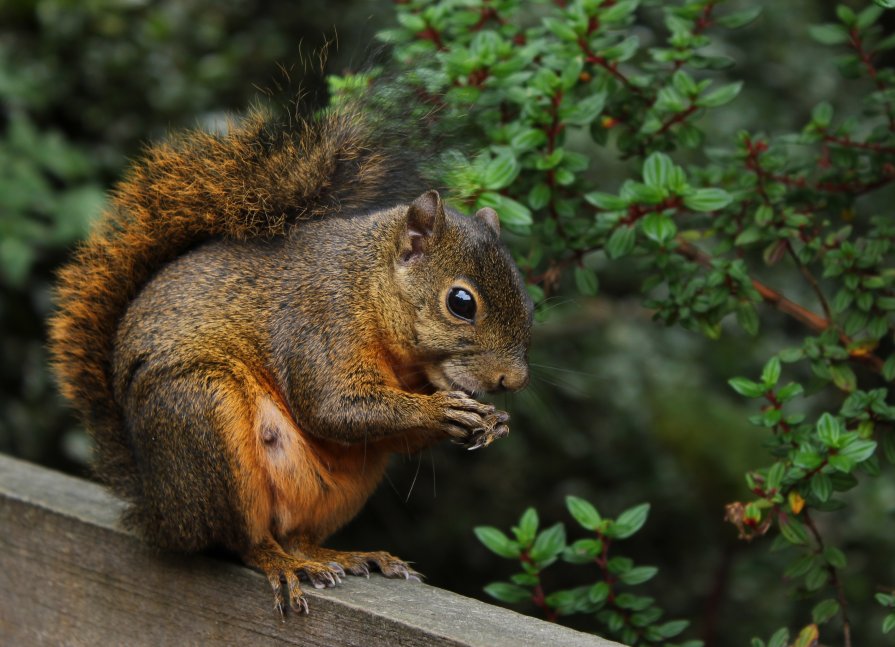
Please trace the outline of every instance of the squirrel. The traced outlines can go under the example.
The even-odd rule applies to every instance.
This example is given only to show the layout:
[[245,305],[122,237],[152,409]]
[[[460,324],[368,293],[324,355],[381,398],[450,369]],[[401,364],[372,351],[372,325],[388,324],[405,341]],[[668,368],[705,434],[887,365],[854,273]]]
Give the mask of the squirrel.
[[475,399],[480,393],[519,390],[529,381],[527,359],[533,307],[517,268],[500,240],[499,215],[487,207],[468,217],[447,208],[436,190],[421,191],[419,167],[402,140],[384,131],[374,115],[355,105],[342,105],[299,119],[280,119],[259,108],[231,123],[225,132],[188,131],[149,146],[112,192],[108,207],[58,278],[49,347],[60,390],[78,411],[94,443],[94,475],[128,503],[123,522],[161,548],[190,552],[222,546],[268,577],[278,610],[308,611],[299,577],[319,588],[336,585],[346,573],[367,576],[372,565],[388,577],[419,578],[410,565],[385,552],[344,552],[322,548],[322,542],[357,513],[379,483],[392,453],[415,452],[445,438],[476,449],[508,434],[508,414]]

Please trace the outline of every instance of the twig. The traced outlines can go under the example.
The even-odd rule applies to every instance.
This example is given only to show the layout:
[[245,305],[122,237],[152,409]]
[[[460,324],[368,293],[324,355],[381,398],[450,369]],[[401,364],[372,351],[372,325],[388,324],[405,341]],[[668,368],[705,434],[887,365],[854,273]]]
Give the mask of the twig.
[[[836,591],[842,617],[844,641],[844,647],[852,647],[851,638],[850,622],[848,615],[848,604],[844,592],[844,588],[835,568],[828,563],[826,567],[830,577],[831,581]],[[818,545],[819,550],[822,554],[825,550],[823,540],[816,526],[807,509],[803,513],[803,517]]]

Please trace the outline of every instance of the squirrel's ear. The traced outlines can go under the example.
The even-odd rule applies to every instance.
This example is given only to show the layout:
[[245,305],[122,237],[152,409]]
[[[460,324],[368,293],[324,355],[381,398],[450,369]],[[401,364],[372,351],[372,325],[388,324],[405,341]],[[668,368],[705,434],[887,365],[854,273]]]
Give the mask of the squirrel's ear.
[[405,234],[402,248],[402,258],[405,262],[423,254],[431,240],[437,236],[443,228],[445,217],[444,207],[438,191],[430,190],[415,199],[408,208]]
[[499,217],[496,211],[489,207],[484,207],[476,212],[475,217],[483,222],[487,225],[498,235],[500,234],[500,228]]

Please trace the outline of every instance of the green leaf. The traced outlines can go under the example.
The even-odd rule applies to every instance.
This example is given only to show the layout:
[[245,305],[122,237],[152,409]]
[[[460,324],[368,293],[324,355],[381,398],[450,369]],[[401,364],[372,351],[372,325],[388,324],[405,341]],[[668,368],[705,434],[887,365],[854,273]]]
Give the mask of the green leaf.
[[780,532],[787,541],[793,544],[800,545],[805,545],[809,541],[807,532],[801,522],[791,517],[779,524]]
[[548,18],[543,19],[544,25],[555,35],[562,40],[573,42],[578,40],[578,35],[569,25],[567,21],[556,18]]
[[883,6],[876,6],[870,5],[859,13],[855,21],[855,25],[859,31],[863,31],[875,23],[884,12]]
[[658,571],[657,567],[649,566],[639,566],[641,567],[636,567],[621,575],[620,580],[624,583],[630,585],[637,585],[652,579]]
[[824,566],[817,565],[806,575],[805,582],[806,588],[810,591],[816,591],[823,587],[827,582],[829,578],[829,574]]
[[763,385],[760,384],[742,377],[737,377],[728,380],[728,384],[739,394],[749,398],[756,398],[761,397],[765,394],[766,390]]
[[639,221],[641,229],[646,236],[662,246],[675,237],[677,232],[677,228],[671,217],[665,214],[657,212],[652,212]]
[[407,12],[402,12],[397,15],[398,22],[404,27],[410,31],[415,32],[420,32],[426,29],[426,23],[424,18],[420,15]]
[[770,358],[763,368],[761,376],[761,382],[766,389],[770,389],[776,385],[779,380],[781,372],[781,364],[778,357],[775,356]]
[[601,55],[606,59],[617,63],[627,61],[635,55],[639,47],[640,43],[639,39],[635,34],[626,38],[618,44],[601,51]]
[[685,70],[681,69],[676,71],[672,77],[672,82],[676,90],[682,95],[688,97],[696,95],[699,91],[699,87],[689,74]]
[[815,125],[822,127],[827,127],[831,122],[833,115],[833,107],[829,102],[823,101],[815,106],[812,111],[812,120]]
[[609,585],[605,582],[601,581],[593,585],[590,589],[588,595],[588,599],[595,604],[599,604],[606,600],[610,591]]
[[833,490],[832,482],[828,475],[821,472],[818,472],[812,476],[810,483],[811,491],[818,500],[823,503],[829,500]]
[[662,638],[671,638],[683,632],[689,625],[689,621],[685,620],[674,620],[655,627],[655,629]]
[[722,209],[731,203],[732,198],[726,191],[716,188],[699,189],[689,195],[684,197],[683,201],[685,206],[693,211],[704,212],[716,211]]
[[614,260],[622,257],[628,254],[633,250],[636,240],[636,231],[633,226],[625,225],[621,225],[614,230],[606,244],[605,250],[610,259]]
[[695,100],[695,105],[709,108],[718,107],[726,104],[733,100],[741,91],[743,85],[742,81],[739,81],[723,86],[714,91],[699,97]]
[[662,188],[666,188],[673,173],[675,165],[669,156],[663,153],[656,152],[647,157],[643,165],[643,174],[644,182],[648,185]]
[[852,471],[855,466],[855,461],[847,456],[841,455],[833,455],[828,458],[828,464],[838,471],[846,474]]
[[777,397],[779,401],[784,403],[790,400],[796,396],[802,394],[804,390],[801,384],[792,382],[777,391]]
[[484,587],[484,591],[489,595],[502,602],[512,604],[530,600],[532,596],[531,592],[523,587],[505,582],[494,582]]
[[817,425],[818,436],[823,443],[829,447],[838,447],[842,430],[842,426],[838,419],[829,413],[825,411],[818,420]]
[[786,472],[786,465],[781,462],[777,462],[769,469],[768,473],[766,487],[767,490],[779,490]]
[[534,508],[530,507],[525,510],[520,518],[518,526],[514,529],[517,539],[522,546],[529,546],[534,539],[536,535],[539,523],[537,511]]
[[514,154],[507,152],[497,156],[489,162],[485,168],[482,179],[482,183],[485,188],[492,190],[499,190],[511,184],[518,174],[520,170],[520,166]]
[[511,147],[517,152],[523,152],[537,148],[546,143],[548,137],[542,129],[530,128],[519,133],[512,138],[510,142]]
[[565,549],[563,556],[564,561],[575,564],[590,563],[600,554],[603,548],[603,542],[599,539],[579,539]]
[[829,365],[830,373],[834,384],[840,389],[847,392],[851,392],[855,390],[857,386],[857,379],[855,374],[851,367],[843,363],[838,363]]
[[881,605],[885,607],[895,607],[895,593],[890,594],[879,592],[874,595],[875,600]]
[[771,638],[768,642],[767,647],[786,647],[789,637],[789,631],[785,628],[781,628],[773,634]]
[[601,209],[612,211],[616,211],[626,209],[629,204],[627,200],[612,194],[595,191],[584,195],[584,199],[589,203]]
[[571,125],[585,126],[590,124],[602,111],[605,104],[606,96],[605,92],[600,92],[575,103],[573,109],[568,114],[564,115],[564,121]]
[[515,584],[528,587],[533,587],[537,585],[539,581],[538,576],[530,573],[518,573],[511,576],[511,581]]
[[895,354],[891,354],[887,359],[883,366],[882,371],[884,378],[888,381],[895,381]]
[[757,309],[751,302],[741,302],[737,304],[735,313],[737,321],[746,333],[752,336],[756,336],[759,332],[760,322]]
[[598,290],[598,278],[595,271],[591,268],[579,266],[575,268],[574,275],[576,286],[581,294],[589,296],[595,296]]
[[882,631],[885,635],[892,631],[895,627],[895,614],[888,614],[884,619],[882,625]]
[[839,456],[848,458],[855,463],[860,463],[866,460],[872,456],[876,449],[877,443],[871,440],[863,440],[859,439],[852,442],[839,450]]
[[812,618],[815,624],[822,624],[826,622],[839,612],[840,607],[837,601],[833,599],[826,599],[815,605],[812,611]]
[[607,23],[620,22],[626,18],[635,11],[639,3],[639,0],[622,0],[609,7],[608,7],[599,14],[602,22]]
[[842,25],[831,23],[827,24],[809,26],[809,33],[812,38],[818,42],[825,45],[835,45],[848,42],[849,38],[848,32]]
[[628,181],[622,186],[622,196],[626,198],[630,197],[631,201],[648,204],[659,204],[664,200],[666,193],[662,188],[641,183]]
[[488,526],[480,526],[473,529],[478,540],[490,550],[499,556],[512,559],[518,557],[520,553],[518,545],[507,537],[503,532],[496,528]]
[[476,210],[487,206],[496,209],[502,225],[517,226],[525,227],[532,224],[532,218],[530,210],[520,203],[510,198],[497,193],[488,191],[481,194],[476,203]]
[[847,26],[853,26],[856,20],[856,17],[854,11],[846,5],[840,4],[836,7],[837,17]]
[[734,246],[744,246],[755,242],[759,240],[763,237],[764,233],[759,227],[755,226],[748,227],[738,234],[734,241]]
[[556,149],[551,153],[540,156],[535,162],[535,168],[538,170],[548,170],[557,167],[562,160],[566,149],[560,147]]
[[566,502],[567,508],[575,520],[584,528],[588,530],[595,530],[603,520],[595,507],[589,502],[581,498],[573,496],[566,496]]
[[784,575],[789,578],[797,578],[805,575],[816,565],[817,557],[813,554],[807,554],[802,556],[785,569]]
[[795,466],[797,466],[807,470],[812,470],[817,468],[822,464],[823,459],[819,453],[810,449],[804,449],[796,452],[792,459]]
[[729,29],[736,29],[747,25],[754,21],[761,13],[762,7],[759,6],[731,13],[716,19],[717,24]]
[[842,569],[846,567],[847,563],[846,557],[840,549],[833,547],[829,547],[824,550],[823,555],[826,562],[835,568]]
[[650,504],[644,503],[625,510],[615,521],[615,537],[619,539],[623,539],[631,536],[637,532],[644,524],[648,516],[650,508]]
[[537,562],[546,562],[555,558],[565,547],[566,538],[565,529],[562,523],[558,523],[541,532],[537,537],[530,552],[531,559]]
[[534,186],[529,193],[528,198],[528,203],[531,208],[537,211],[547,206],[549,203],[551,195],[551,188],[545,183],[541,182]]

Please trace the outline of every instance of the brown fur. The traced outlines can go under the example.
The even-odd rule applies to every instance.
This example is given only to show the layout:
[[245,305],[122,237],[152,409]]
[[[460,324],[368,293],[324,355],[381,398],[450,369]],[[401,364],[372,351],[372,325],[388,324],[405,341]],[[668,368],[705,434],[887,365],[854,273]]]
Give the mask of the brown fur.
[[[416,176],[398,142],[383,146],[379,126],[349,107],[294,124],[277,124],[257,111],[222,134],[191,132],[150,148],[113,194],[110,207],[58,279],[58,310],[51,320],[51,352],[62,391],[80,411],[96,445],[96,474],[130,503],[125,520],[160,546],[183,550],[225,545],[268,574],[281,601],[280,580],[285,581],[292,606],[303,607],[297,572],[324,586],[370,562],[390,575],[411,577],[413,569],[383,553],[329,554],[318,544],[356,514],[382,477],[390,452],[415,451],[447,436],[478,446],[507,434],[506,415],[472,398],[477,391],[521,388],[527,380],[526,356],[532,308],[510,256],[499,243],[497,218],[490,209],[472,220],[445,210],[437,193],[429,191],[410,204],[381,208],[401,201]],[[443,303],[448,290],[459,285],[475,294],[483,315],[473,323],[455,318]]]

